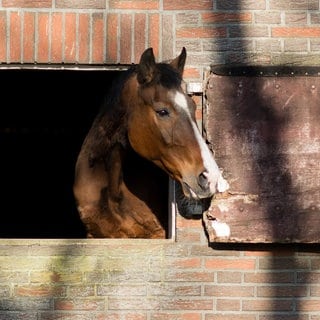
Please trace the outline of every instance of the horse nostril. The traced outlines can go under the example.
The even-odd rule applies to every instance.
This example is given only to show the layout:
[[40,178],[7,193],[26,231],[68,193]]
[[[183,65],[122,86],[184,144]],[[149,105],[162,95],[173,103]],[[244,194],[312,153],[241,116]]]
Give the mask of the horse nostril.
[[199,175],[198,180],[199,186],[204,190],[208,188],[209,187],[208,172],[206,171],[204,171]]

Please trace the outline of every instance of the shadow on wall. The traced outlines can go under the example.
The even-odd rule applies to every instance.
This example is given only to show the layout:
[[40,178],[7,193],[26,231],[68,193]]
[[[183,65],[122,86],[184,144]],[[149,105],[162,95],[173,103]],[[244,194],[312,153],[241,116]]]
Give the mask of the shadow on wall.
[[[280,140],[284,122],[275,111],[277,106],[270,105],[271,101],[262,92],[259,81],[252,81],[250,91],[255,93],[255,105],[258,107],[254,110],[243,109],[241,113],[234,107],[229,107],[229,116],[236,136],[244,136],[242,123],[254,123],[257,116],[268,120],[266,121],[267,127],[263,129],[271,133],[273,138],[263,145],[257,143],[255,146],[255,155],[251,155],[251,167],[265,170],[260,174],[255,176],[255,183],[262,189],[265,182],[264,177],[270,175],[270,168],[274,177],[278,177],[278,179],[268,179],[268,183],[273,184],[268,186],[268,190],[273,190],[273,196],[279,199],[282,204],[286,204],[290,211],[294,213],[301,211],[300,205],[296,198],[293,197],[295,190],[290,177],[284,169],[288,160],[284,153],[280,153]],[[274,284],[264,298],[268,300],[272,310],[269,315],[268,319],[278,320],[281,316],[281,311],[290,311],[290,315],[297,319],[303,316],[299,312],[302,308],[302,299],[306,294],[306,289],[305,284],[310,282],[308,272],[302,272],[299,280],[295,278],[296,270],[302,269],[297,252],[319,252],[319,245],[295,245],[291,244],[285,245],[251,244],[212,244],[214,249],[256,251],[270,251],[269,259],[263,260],[268,263],[259,267],[269,273],[268,276],[270,283]],[[238,41],[237,48],[246,48],[246,41],[238,39],[246,39],[246,34],[244,29],[240,23],[236,25],[232,23],[232,33],[238,36],[237,40],[229,39],[229,45],[231,46],[232,41]],[[235,64],[239,65],[248,66],[251,64],[251,57],[243,53],[232,53],[232,61],[225,61],[228,66]],[[265,197],[263,205],[266,214],[274,212],[274,202]],[[284,280],[284,275],[287,275],[287,282],[295,286],[291,292],[285,292],[281,285]],[[279,239],[278,234],[277,221],[273,219],[273,239]],[[220,0],[217,3],[217,7],[221,9],[230,10],[226,1]],[[232,11],[236,10],[240,13],[243,9],[241,0],[236,4],[233,3]],[[267,165],[260,165],[264,161],[268,161]],[[266,159],[266,153],[269,157]],[[292,221],[293,224],[298,221]]]

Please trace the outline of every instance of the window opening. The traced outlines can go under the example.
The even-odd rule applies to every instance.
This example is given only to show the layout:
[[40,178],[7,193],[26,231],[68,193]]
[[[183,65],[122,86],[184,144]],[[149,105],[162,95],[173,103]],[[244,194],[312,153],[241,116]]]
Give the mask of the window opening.
[[[75,205],[72,189],[75,162],[84,139],[99,109],[103,99],[115,77],[119,76],[122,71],[93,69],[87,70],[29,69],[1,69],[0,76],[2,85],[3,99],[0,110],[0,142],[1,150],[0,171],[2,191],[2,220],[0,226],[0,238],[85,238],[86,234]],[[170,214],[168,218],[167,238],[171,238],[174,234],[174,224]],[[167,209],[173,214],[174,208],[171,201]],[[168,194],[169,187],[167,184],[163,191]],[[172,200],[172,196],[168,196],[168,202]]]

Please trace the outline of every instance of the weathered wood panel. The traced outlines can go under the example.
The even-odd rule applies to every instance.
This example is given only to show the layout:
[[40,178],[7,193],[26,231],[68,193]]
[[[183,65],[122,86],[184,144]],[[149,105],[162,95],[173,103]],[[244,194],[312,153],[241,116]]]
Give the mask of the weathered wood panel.
[[[320,241],[320,77],[296,76],[274,76],[270,77],[252,76],[231,76],[217,75],[212,73],[208,80],[206,93],[207,101],[204,117],[204,126],[208,140],[215,152],[217,161],[230,185],[229,193],[220,195],[213,200],[210,211],[204,213],[204,220],[211,241],[222,242],[290,242],[313,243]],[[210,219],[217,219],[228,224],[231,231],[230,237],[218,238],[212,227]]]

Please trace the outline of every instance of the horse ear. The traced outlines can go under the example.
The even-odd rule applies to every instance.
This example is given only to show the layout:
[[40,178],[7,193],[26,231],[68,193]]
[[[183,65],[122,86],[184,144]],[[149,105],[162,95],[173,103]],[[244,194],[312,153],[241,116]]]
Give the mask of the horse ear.
[[177,69],[181,76],[182,76],[183,73],[186,60],[186,49],[187,48],[183,47],[181,52],[180,55],[173,60],[172,60],[170,64],[173,68]]
[[146,84],[150,83],[153,79],[155,74],[156,66],[155,58],[154,56],[153,49],[149,48],[145,50],[141,56],[140,61],[138,67],[137,79],[140,85],[141,84]]

